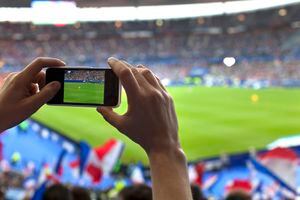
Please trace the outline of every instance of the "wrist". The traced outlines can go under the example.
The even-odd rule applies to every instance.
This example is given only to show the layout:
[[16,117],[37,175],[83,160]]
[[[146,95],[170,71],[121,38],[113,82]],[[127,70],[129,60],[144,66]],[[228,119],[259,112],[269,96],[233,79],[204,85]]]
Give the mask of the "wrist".
[[157,162],[169,161],[173,162],[173,161],[177,162],[186,163],[186,158],[185,154],[183,150],[180,146],[176,145],[178,146],[173,146],[168,148],[160,149],[151,149],[150,151],[146,152],[150,162],[154,162],[159,161]]

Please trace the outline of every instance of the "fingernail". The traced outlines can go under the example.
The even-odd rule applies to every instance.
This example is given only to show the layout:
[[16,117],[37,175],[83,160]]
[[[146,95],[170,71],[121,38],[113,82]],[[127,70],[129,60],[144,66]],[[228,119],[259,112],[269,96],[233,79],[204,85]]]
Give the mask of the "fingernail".
[[118,61],[119,61],[117,58],[113,57],[109,57],[108,60],[107,60],[109,64],[113,64]]
[[139,68],[143,68],[143,65],[142,64],[138,64],[137,67]]
[[63,64],[61,65],[66,65],[66,63],[60,59],[56,58],[56,60],[60,62],[61,63]]
[[55,90],[61,89],[60,88],[60,83],[57,81],[55,81],[51,83],[50,82],[50,86]]

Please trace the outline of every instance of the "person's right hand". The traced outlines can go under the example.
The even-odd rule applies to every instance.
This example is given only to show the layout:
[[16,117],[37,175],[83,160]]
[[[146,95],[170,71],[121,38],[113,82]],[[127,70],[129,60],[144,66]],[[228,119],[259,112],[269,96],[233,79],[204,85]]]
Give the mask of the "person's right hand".
[[172,98],[168,93],[157,77],[148,69],[143,66],[139,66],[138,68],[134,68],[126,62],[118,60],[114,58],[109,58],[108,63],[120,80],[127,94],[128,102],[128,110],[124,115],[120,115],[114,112],[112,108],[104,107],[99,107],[98,110],[103,116],[105,120],[115,127],[121,132],[137,143],[148,153],[152,151],[168,150],[171,148],[180,148],[178,137],[178,126],[177,119]]
[[54,58],[37,58],[20,72],[14,73],[9,74],[4,81],[3,85],[0,89],[0,133],[5,130],[16,125],[29,117],[48,101],[57,93],[60,88],[60,83],[56,81],[45,85],[45,73],[41,70],[45,67],[54,67],[63,66],[66,64],[62,61]]
[[165,89],[158,78],[148,69],[142,66],[134,68],[127,63],[111,57],[108,62],[112,69],[119,78],[127,94],[128,104],[128,110],[124,115],[120,115],[114,112],[111,108],[103,107],[99,107],[98,110],[107,121],[132,140],[140,145],[146,152],[150,162],[151,176],[154,200],[191,200],[192,198],[189,183],[185,156],[180,146],[178,138],[178,124],[173,102],[172,98]]

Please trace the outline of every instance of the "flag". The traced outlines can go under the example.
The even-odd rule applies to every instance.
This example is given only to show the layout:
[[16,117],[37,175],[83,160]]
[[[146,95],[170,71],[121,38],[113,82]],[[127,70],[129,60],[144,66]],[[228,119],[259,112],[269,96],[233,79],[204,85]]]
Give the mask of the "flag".
[[132,171],[130,177],[130,178],[132,182],[132,183],[137,184],[141,184],[145,183],[144,175],[142,170],[142,166],[139,164],[135,165],[132,169]]
[[91,149],[89,145],[84,142],[80,142],[80,157],[78,161],[75,160],[68,164],[75,171],[78,166],[80,170],[80,175],[86,176],[94,183],[100,182],[103,175],[109,175],[122,153],[124,148],[124,144],[120,141],[113,139],[109,139],[104,145]]
[[205,164],[203,163],[198,163],[194,165],[192,163],[188,168],[188,170],[190,183],[194,183],[200,186],[201,187],[202,187],[203,181],[203,176],[205,169]]
[[[262,155],[257,159],[252,158],[251,157],[250,162],[257,171],[271,178],[278,183],[281,188],[285,188],[294,194],[297,194],[296,187],[296,174],[295,167],[297,164],[296,154],[295,154],[289,150],[284,149],[282,152],[282,148],[278,148],[270,151],[272,152],[268,152]],[[294,174],[294,177],[291,177],[292,174]]]
[[62,176],[63,172],[63,168],[62,163],[64,157],[67,152],[65,149],[63,149],[60,154],[57,161],[56,165],[54,169],[55,174],[59,176]]
[[73,178],[78,179],[84,172],[85,166],[87,162],[91,149],[90,145],[86,142],[84,141],[80,141],[78,147],[79,145],[79,155],[78,159],[72,160],[69,164],[70,169],[71,167],[72,173]]
[[209,190],[218,182],[219,178],[218,174],[214,174],[216,175],[213,175],[207,178],[204,182],[202,186],[202,189],[205,190]]
[[102,146],[97,147],[92,150],[94,151],[90,151],[89,156],[87,162],[85,166],[85,174],[90,177],[93,183],[101,182],[100,181],[103,175],[109,175],[122,153],[124,148],[124,144],[120,141],[114,139],[110,139]]
[[258,161],[275,175],[282,180],[291,187],[291,188],[296,189],[296,182],[298,162],[298,157],[296,153],[291,149],[278,147],[258,156]]
[[80,171],[79,167],[80,163],[79,157],[78,159],[74,160],[69,163],[69,166],[71,170],[72,175],[74,179],[78,179],[80,176]]
[[248,193],[250,193],[252,190],[252,185],[250,181],[245,179],[234,179],[234,180],[230,182],[226,185],[226,189],[225,187],[227,193],[230,193],[231,191],[238,190],[242,190]]
[[83,172],[91,151],[91,147],[90,146],[87,142],[83,141],[82,140],[79,144],[80,152],[79,165],[79,170],[81,176]]
[[3,158],[3,148],[4,150],[3,146],[4,147],[1,137],[0,139],[0,162]]
[[43,199],[43,196],[47,188],[47,186],[48,182],[46,181],[44,182],[40,185],[40,186],[35,192],[32,198],[30,199],[33,200],[39,200]]
[[38,184],[40,184],[46,181],[48,178],[53,172],[53,171],[48,163],[42,163],[42,165],[39,171],[38,180]]

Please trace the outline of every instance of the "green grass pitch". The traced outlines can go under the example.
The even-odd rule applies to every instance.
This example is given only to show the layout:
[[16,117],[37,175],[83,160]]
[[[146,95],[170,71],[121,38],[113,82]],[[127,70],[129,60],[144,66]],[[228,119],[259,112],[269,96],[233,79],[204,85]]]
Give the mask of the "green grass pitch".
[[86,83],[72,82],[65,82],[64,85],[64,102],[69,103],[83,103],[98,104],[102,104],[104,101],[104,83],[92,83],[84,82]]
[[[230,88],[183,87],[171,87],[167,89],[172,95],[174,99],[179,122],[179,130],[181,143],[187,155],[189,160],[193,160],[204,157],[218,155],[225,152],[229,153],[245,151],[251,147],[262,148],[269,143],[278,138],[295,134],[300,133],[300,90],[296,89],[287,89],[275,88],[259,90]],[[140,147],[121,134],[107,123],[103,119],[93,108],[57,107],[44,106],[40,111],[36,113],[33,117],[76,139],[83,139],[88,141],[93,145],[97,145],[102,143],[107,139],[112,137],[121,139],[127,144],[122,160],[126,162],[141,160],[147,162],[145,154]],[[119,113],[124,113],[126,109],[126,100],[125,95],[123,95],[121,107],[117,109]],[[251,97],[255,93],[258,97],[258,102],[252,102]]]

